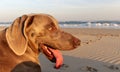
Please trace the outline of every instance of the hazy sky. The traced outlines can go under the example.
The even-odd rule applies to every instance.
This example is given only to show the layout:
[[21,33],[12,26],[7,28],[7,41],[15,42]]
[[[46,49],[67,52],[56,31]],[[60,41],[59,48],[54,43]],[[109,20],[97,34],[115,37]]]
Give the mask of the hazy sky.
[[12,21],[16,18],[24,14],[35,13],[45,13],[50,14],[56,18],[60,21],[65,20],[119,20],[120,22],[120,0],[0,0],[0,21]]

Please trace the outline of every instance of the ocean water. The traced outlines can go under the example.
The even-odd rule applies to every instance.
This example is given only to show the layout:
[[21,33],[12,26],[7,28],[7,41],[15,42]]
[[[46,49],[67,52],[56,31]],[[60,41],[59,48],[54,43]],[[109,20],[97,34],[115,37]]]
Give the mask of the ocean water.
[[87,24],[60,24],[60,27],[65,28],[111,28],[120,29],[120,24],[112,24],[106,23],[105,24],[95,23],[97,24],[93,23],[94,24],[89,23]]
[[[68,21],[66,22],[59,22],[60,27],[65,28],[109,28],[116,29],[120,29],[120,21],[99,21],[89,22],[85,21],[87,22],[75,21]],[[9,26],[13,23],[11,22],[3,22],[5,23],[1,22],[0,21],[0,26]]]
[[60,27],[65,28],[109,28],[116,29],[120,29],[120,22],[118,21],[99,21],[95,22],[66,22],[60,23]]

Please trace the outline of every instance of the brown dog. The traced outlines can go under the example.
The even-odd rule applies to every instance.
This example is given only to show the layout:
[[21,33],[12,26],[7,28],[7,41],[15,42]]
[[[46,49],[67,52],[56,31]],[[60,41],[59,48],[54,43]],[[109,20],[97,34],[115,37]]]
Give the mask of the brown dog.
[[80,40],[72,36],[72,35],[65,32],[61,31],[58,25],[58,23],[52,16],[45,14],[32,14],[30,15],[23,15],[23,16],[16,19],[11,26],[0,32],[0,72],[41,72],[41,71],[38,58],[40,52],[43,52],[46,56],[47,58],[53,62],[57,62],[56,63],[55,67],[58,68],[62,65],[63,61],[63,59],[61,53],[57,50],[70,50],[75,49],[79,44],[80,46]]

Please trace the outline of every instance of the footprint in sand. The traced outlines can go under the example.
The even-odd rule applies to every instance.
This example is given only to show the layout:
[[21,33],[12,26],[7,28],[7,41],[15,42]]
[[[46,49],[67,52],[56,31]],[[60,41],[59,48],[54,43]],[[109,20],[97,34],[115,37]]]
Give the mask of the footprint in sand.
[[103,65],[106,67],[112,70],[120,70],[120,68],[114,65],[108,65],[110,66],[107,65]]
[[97,72],[99,71],[95,68],[88,66],[84,66],[86,67],[82,67],[81,70],[84,72]]
[[102,35],[89,35],[91,36],[86,36],[82,41],[82,45],[86,45],[89,44],[94,43],[102,39]]
[[62,67],[63,68],[67,68],[70,67],[66,64],[63,64]]

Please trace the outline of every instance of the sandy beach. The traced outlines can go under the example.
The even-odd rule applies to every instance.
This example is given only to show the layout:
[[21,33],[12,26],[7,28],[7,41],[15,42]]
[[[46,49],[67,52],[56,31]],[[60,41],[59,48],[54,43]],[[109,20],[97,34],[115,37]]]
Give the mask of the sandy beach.
[[42,67],[42,71],[45,72],[120,72],[120,29],[105,29],[89,28],[64,28],[63,30],[72,34],[77,37],[81,40],[81,46],[80,46],[76,49],[69,51],[62,51],[62,53],[64,57],[64,62],[63,66],[59,69],[55,69],[53,68],[54,64],[48,61],[44,56],[45,55],[40,55],[40,62]]
[[[42,53],[39,57],[41,65],[42,71],[43,72],[120,72],[120,29],[106,29],[88,28],[63,28],[64,31],[68,32],[77,37],[81,40],[81,46],[80,46],[76,49],[69,51],[61,51],[63,55],[64,59],[64,63],[60,69],[54,69],[54,63],[51,63]],[[0,30],[1,30],[4,28],[2,27]]]

